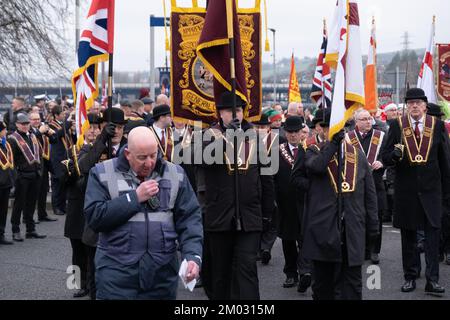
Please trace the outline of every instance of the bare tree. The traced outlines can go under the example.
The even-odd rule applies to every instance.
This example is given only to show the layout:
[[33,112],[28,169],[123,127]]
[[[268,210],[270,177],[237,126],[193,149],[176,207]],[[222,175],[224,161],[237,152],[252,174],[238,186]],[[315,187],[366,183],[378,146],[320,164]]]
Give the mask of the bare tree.
[[70,16],[69,6],[73,0],[0,0],[0,69],[4,79],[19,78],[24,80],[44,74],[61,75],[66,75],[69,70],[67,66],[67,53],[72,54],[73,50],[68,44],[66,32],[66,24]]

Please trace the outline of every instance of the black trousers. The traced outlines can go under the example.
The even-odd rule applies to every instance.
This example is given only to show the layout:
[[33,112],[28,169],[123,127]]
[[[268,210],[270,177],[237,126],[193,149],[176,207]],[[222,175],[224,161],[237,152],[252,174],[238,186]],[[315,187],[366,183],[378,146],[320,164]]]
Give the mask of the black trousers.
[[306,273],[311,273],[312,269],[311,262],[303,256],[299,241],[293,240],[282,240],[282,246],[285,262],[283,271],[287,277],[299,278],[297,277],[303,275]]
[[79,267],[80,271],[81,288],[79,289],[86,289],[87,287],[86,283],[87,275],[87,262],[88,258],[87,256],[88,254],[86,246],[81,240],[82,239],[70,239],[72,250],[72,265],[77,266]]
[[260,250],[262,251],[266,250],[270,252],[277,238],[277,220],[278,214],[276,210],[274,210],[271,221],[268,228],[261,233],[261,239]]
[[92,247],[87,245],[85,245],[86,255],[87,260],[86,261],[86,268],[87,272],[86,277],[86,286],[89,291],[90,299],[92,300],[96,300],[96,294],[95,273],[95,261],[96,247]]
[[35,224],[33,218],[34,210],[35,210],[38,191],[39,185],[39,177],[37,173],[34,178],[28,178],[21,177],[20,173],[19,173],[16,180],[15,191],[15,196],[11,218],[12,232],[16,233],[20,232],[20,223],[22,211],[25,220],[27,233],[35,231]]
[[212,300],[260,300],[258,276],[256,261],[260,243],[260,232],[243,232],[231,231],[229,232],[207,232],[205,235],[208,239],[210,254],[209,259],[210,273],[212,284]]
[[42,165],[42,169],[41,176],[39,180],[39,191],[37,201],[37,208],[38,218],[40,219],[44,218],[48,216],[46,210],[47,196],[49,188],[49,176],[48,165],[44,163]]
[[343,259],[342,263],[318,261],[313,261],[314,281],[312,287],[314,300],[362,300],[362,270],[361,266],[354,266],[350,267],[348,264],[347,249],[345,243],[342,247],[343,253]]
[[[405,280],[414,280],[418,278],[421,269],[420,254],[417,248],[417,231],[413,230],[401,229],[402,255],[402,261]],[[424,252],[425,250],[426,271],[425,273],[427,281],[439,282],[439,255],[440,233],[440,229],[433,228],[425,217],[424,229],[425,235]]]
[[61,211],[66,212],[66,187],[64,183],[63,183],[61,179],[58,179],[56,175],[52,175],[51,179],[52,185],[52,200],[51,198],[53,210],[58,209]]
[[9,200],[10,188],[1,188],[0,191],[0,237],[4,236],[6,224],[8,208]]
[[382,221],[384,212],[382,211],[384,210],[379,210],[378,213],[379,224],[378,226],[379,236],[374,239],[374,242],[370,242],[369,231],[368,233],[366,229],[366,253],[375,253],[379,254],[381,250],[382,241],[383,223]]

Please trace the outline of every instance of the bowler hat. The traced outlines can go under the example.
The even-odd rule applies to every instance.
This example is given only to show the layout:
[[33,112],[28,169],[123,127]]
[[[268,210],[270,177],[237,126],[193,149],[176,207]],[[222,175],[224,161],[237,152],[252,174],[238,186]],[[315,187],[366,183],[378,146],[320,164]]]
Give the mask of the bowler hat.
[[17,123],[23,124],[30,123],[29,117],[28,114],[24,113],[19,113],[17,116],[16,124]]
[[427,108],[427,114],[431,116],[440,117],[444,116],[445,115],[442,111],[440,106],[436,104],[432,103],[428,103]]
[[267,114],[266,113],[262,113],[260,118],[261,119],[252,123],[255,125],[269,125],[272,123],[269,120],[269,118]]
[[233,97],[236,96],[236,107],[244,107],[246,106],[246,102],[238,95],[233,95],[233,93],[229,91],[224,91],[226,92],[223,92],[220,99],[220,103],[216,105],[216,110],[232,108],[233,106]]
[[100,124],[102,121],[101,117],[97,116],[97,115],[92,113],[88,113],[87,117],[88,117],[89,124]]
[[160,117],[166,115],[171,114],[171,111],[169,106],[165,104],[157,106],[153,109],[153,114],[152,118],[155,120],[156,120]]
[[[115,107],[111,108],[107,108],[104,112],[102,116],[102,122],[106,122],[109,121],[116,124],[124,124],[128,123],[124,116],[124,112],[119,108],[113,108]],[[110,118],[107,117],[111,116],[110,117]]]
[[423,90],[419,88],[412,88],[407,91],[405,98],[405,102],[407,102],[410,100],[422,100],[426,102],[428,102],[427,96],[425,94],[424,90]]
[[323,119],[320,123],[320,126],[323,127],[328,127],[330,126],[331,114],[331,109],[327,108],[328,109],[324,109],[323,114]]
[[303,119],[303,117],[297,116],[291,116],[287,118],[284,124],[284,130],[288,132],[295,132],[300,130],[304,128],[305,127]]

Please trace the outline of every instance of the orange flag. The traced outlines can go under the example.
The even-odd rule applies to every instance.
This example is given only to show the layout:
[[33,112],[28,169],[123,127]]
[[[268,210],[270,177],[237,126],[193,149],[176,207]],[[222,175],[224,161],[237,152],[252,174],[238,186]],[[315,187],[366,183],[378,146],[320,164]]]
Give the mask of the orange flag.
[[292,53],[291,62],[290,80],[288,94],[288,99],[289,103],[292,102],[302,102],[300,91],[297,78],[296,71],[295,63],[293,54]]
[[373,17],[372,22],[372,29],[370,43],[368,58],[367,64],[365,72],[365,92],[366,102],[365,109],[372,113],[376,113],[378,106],[378,96],[377,79],[376,56],[376,50],[377,42],[376,44],[375,25],[375,20]]

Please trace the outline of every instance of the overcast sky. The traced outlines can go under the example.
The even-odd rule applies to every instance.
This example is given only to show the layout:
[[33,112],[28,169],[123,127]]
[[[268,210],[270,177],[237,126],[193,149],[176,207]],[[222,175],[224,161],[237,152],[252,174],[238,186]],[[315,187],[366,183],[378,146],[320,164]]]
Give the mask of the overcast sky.
[[[362,52],[367,55],[370,29],[371,15],[375,16],[377,24],[378,52],[386,52],[395,51],[401,48],[402,36],[405,31],[410,33],[411,48],[424,48],[428,41],[433,13],[437,15],[436,28],[436,43],[450,43],[450,0],[359,0],[359,7],[361,30]],[[276,29],[276,58],[287,57],[294,51],[295,56],[300,57],[306,56],[313,57],[317,56],[322,40],[322,21],[325,17],[330,25],[335,6],[336,0],[267,0],[268,6],[268,19],[269,27]],[[144,71],[149,70],[149,53],[150,49],[149,30],[149,15],[163,16],[162,0],[116,0],[115,47],[115,70],[126,71]],[[156,32],[155,67],[164,66],[164,28],[157,28]],[[263,61],[272,62],[271,53],[263,52]],[[254,0],[239,0],[242,5],[253,3]],[[170,14],[170,0],[166,0],[168,15]],[[178,0],[178,3],[189,4],[189,0]],[[269,37],[272,46],[272,36],[270,32]],[[200,4],[206,2],[199,0]]]

